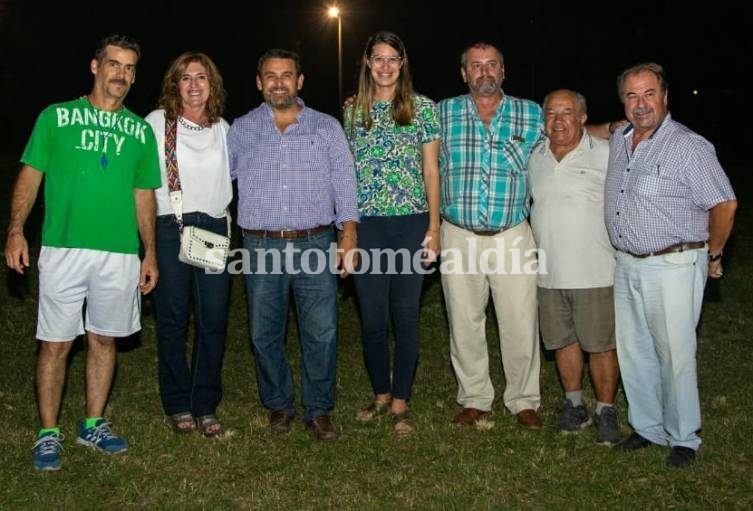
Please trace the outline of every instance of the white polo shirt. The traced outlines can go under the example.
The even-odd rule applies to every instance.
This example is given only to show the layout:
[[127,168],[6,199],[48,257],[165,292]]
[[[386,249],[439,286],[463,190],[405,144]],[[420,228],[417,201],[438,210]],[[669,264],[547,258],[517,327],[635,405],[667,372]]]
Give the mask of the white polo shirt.
[[615,261],[613,248],[609,240],[604,221],[604,189],[608,163],[609,143],[605,140],[590,136],[585,130],[579,145],[558,162],[549,148],[548,140],[534,150],[529,160],[528,171],[529,189],[533,200],[531,212],[531,224],[540,254],[540,271],[537,282],[540,287],[552,289],[577,289],[613,286]]

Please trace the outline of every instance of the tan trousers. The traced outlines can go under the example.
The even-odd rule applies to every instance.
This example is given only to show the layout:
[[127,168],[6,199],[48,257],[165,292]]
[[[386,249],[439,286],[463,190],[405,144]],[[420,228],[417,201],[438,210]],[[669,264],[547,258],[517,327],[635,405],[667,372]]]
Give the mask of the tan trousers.
[[505,406],[514,414],[526,409],[538,409],[540,402],[539,376],[540,356],[537,309],[537,286],[535,242],[527,221],[494,236],[480,236],[445,221],[441,229],[442,261],[442,284],[449,321],[451,358],[458,384],[457,402],[462,406],[488,411],[493,407],[494,390],[489,371],[489,361],[486,334],[486,311],[491,291],[498,326],[500,347],[506,384],[503,397]]

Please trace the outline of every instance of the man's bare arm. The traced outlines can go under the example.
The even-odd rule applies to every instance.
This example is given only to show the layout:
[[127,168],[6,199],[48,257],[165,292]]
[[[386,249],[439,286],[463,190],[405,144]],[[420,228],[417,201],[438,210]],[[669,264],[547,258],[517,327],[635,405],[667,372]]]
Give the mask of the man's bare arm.
[[36,200],[43,177],[43,173],[28,165],[23,165],[20,171],[14,187],[11,203],[10,221],[8,227],[4,252],[7,266],[23,275],[25,268],[29,266],[29,259],[28,244],[23,231],[25,223]]
[[146,294],[152,291],[156,285],[158,278],[158,269],[156,255],[155,222],[156,222],[156,201],[153,189],[135,189],[134,192],[135,197],[138,228],[144,249],[144,257],[141,264],[141,268],[139,286],[142,294]]
[[[709,223],[709,230],[708,251],[710,256],[720,256],[723,249],[731,233],[734,221],[734,217],[737,205],[737,200],[730,200],[718,204],[710,210]],[[708,276],[712,278],[717,278],[721,277],[723,273],[721,263],[721,257],[716,257],[714,260],[709,262]]]

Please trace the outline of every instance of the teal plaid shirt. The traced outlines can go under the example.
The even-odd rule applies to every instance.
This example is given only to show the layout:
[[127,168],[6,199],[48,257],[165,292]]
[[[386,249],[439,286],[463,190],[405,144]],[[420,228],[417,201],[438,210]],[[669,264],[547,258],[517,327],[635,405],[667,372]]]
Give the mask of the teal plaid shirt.
[[470,94],[444,100],[439,103],[440,121],[442,133],[440,159],[442,186],[441,212],[443,217],[453,223],[469,230],[495,230],[511,228],[529,217],[530,201],[527,186],[527,163],[534,147],[544,140],[542,109],[534,102],[505,95],[487,130],[479,117],[476,106]]

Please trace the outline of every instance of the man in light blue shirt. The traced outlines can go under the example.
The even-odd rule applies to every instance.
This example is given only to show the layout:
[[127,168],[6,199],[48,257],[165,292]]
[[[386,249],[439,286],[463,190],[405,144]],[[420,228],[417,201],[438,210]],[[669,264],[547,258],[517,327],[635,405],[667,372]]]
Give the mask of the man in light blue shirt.
[[721,255],[731,231],[737,202],[729,181],[716,157],[713,147],[707,140],[671,118],[668,109],[668,87],[663,68],[655,63],[644,63],[626,70],[618,77],[618,91],[630,124],[612,135],[606,185],[605,218],[610,240],[617,250],[614,291],[617,353],[628,405],[628,419],[635,432],[616,447],[625,450],[635,450],[654,444],[671,447],[666,462],[671,468],[691,465],[702,442],[698,434],[701,424],[696,365],[696,329],[700,316],[706,277],[722,277]]
[[234,121],[228,135],[231,176],[238,181],[238,223],[244,232],[244,247],[248,252],[248,268],[244,267],[251,332],[261,401],[270,412],[270,429],[276,433],[288,432],[296,414],[293,381],[285,350],[290,290],[295,300],[302,349],[302,388],[303,420],[317,439],[325,441],[336,440],[337,433],[329,417],[334,406],[337,326],[337,280],[327,261],[335,236],[334,226],[338,227],[336,266],[345,278],[355,263],[357,209],[354,163],[344,132],[336,119],[307,107],[296,95],[303,84],[299,55],[286,50],[272,49],[263,54],[258,61],[257,85],[265,100],[260,106]]

